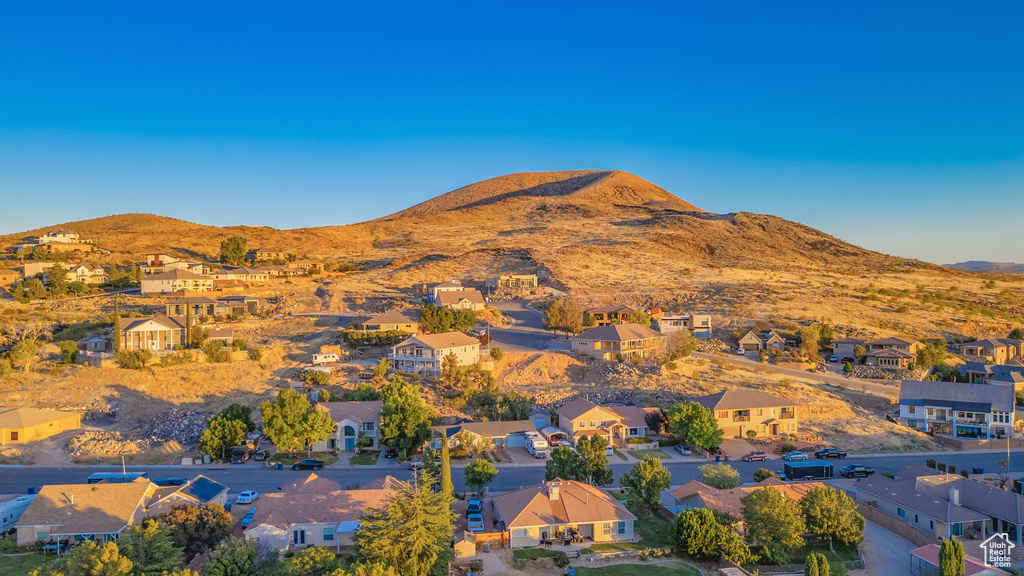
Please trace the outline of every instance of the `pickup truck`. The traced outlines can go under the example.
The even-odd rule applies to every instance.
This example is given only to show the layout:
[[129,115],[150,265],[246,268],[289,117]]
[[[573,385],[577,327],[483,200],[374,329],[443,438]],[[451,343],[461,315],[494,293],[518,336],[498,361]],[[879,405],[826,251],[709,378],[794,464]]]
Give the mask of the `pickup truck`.
[[843,477],[850,478],[858,476],[867,477],[875,473],[875,469],[867,467],[863,465],[856,464],[853,464],[842,467],[839,474]]
[[293,464],[292,467],[293,470],[311,470],[316,471],[324,468],[325,462],[323,461],[312,459],[307,459],[300,462]]
[[847,451],[841,451],[837,449],[833,448],[825,448],[816,452],[815,451],[815,456],[819,459],[836,458],[840,459],[844,459],[847,455]]

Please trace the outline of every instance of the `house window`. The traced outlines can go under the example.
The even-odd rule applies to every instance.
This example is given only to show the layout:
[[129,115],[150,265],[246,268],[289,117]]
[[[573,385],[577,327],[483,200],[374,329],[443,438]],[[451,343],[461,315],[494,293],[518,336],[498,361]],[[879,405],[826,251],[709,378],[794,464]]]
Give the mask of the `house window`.
[[934,530],[934,522],[933,520],[929,520],[929,528],[930,530]]
[[581,429],[585,428],[585,421],[579,421],[577,427]]
[[629,435],[632,436],[638,436],[640,435],[639,428],[630,428],[629,431]]
[[19,439],[19,432],[15,431],[11,431],[10,434],[10,440],[13,441],[18,441]]
[[376,427],[376,422],[375,422],[369,421],[371,422],[365,422],[363,423],[363,427],[364,431],[369,432],[375,431]]
[[754,415],[757,416],[762,416],[763,414],[763,409],[754,409]]
[[335,532],[333,528],[329,527],[323,527],[323,541],[333,541]]
[[915,524],[919,523],[919,518],[918,514],[915,514],[914,517],[914,522]]
[[604,523],[602,526],[602,535],[607,536],[611,534],[611,524],[609,523]]
[[911,419],[907,421],[907,426],[913,428],[917,428],[917,420],[915,420]]
[[719,411],[718,414],[718,418],[723,419],[728,418],[728,411]]
[[897,508],[897,517],[905,519],[906,517],[906,510],[902,508]]
[[951,526],[951,532],[953,536],[963,536],[963,523],[952,523]]
[[617,533],[620,535],[624,535],[626,532],[626,523],[624,522],[618,522],[617,525]]
[[908,413],[911,414],[915,414],[916,412],[916,406],[914,405],[909,405],[908,408]]
[[40,531],[36,533],[36,539],[39,540],[46,540],[49,536],[47,532],[44,531]]
[[590,428],[596,428],[596,421],[590,421]]

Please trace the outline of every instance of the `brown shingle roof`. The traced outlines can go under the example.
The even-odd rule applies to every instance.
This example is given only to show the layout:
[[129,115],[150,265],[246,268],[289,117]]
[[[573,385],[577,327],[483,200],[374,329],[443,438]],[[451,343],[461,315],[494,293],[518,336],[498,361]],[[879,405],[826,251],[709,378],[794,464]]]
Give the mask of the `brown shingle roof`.
[[0,407],[0,428],[24,428],[55,421],[61,419],[74,415],[74,413],[30,408],[12,407]]
[[154,275],[144,276],[143,279],[148,281],[155,280],[209,280],[209,278],[181,269],[177,269]]
[[907,359],[914,358],[917,356],[892,348],[884,348],[886,349],[873,350],[866,353],[866,357],[881,358],[890,358]]
[[292,524],[306,523],[350,522],[359,520],[366,512],[368,508],[379,507],[389,490],[360,490],[311,493],[297,492],[281,492],[261,495],[250,529],[260,525],[268,525],[286,529]]
[[340,422],[347,419],[357,422],[378,422],[382,405],[382,401],[350,401],[348,402],[322,402],[317,405],[318,408],[327,411],[335,422]]
[[751,408],[778,407],[792,406],[796,403],[791,400],[784,400],[756,390],[746,389],[735,389],[692,399],[696,402],[712,410],[731,410]]
[[51,485],[43,486],[36,497],[18,520],[17,526],[53,526],[52,533],[56,535],[117,533],[129,525],[135,512],[157,488],[147,480],[128,483],[114,483]]
[[895,337],[888,337],[872,340],[867,342],[868,345],[877,346],[893,346],[904,345],[908,346],[913,345],[916,341],[903,338]]
[[340,491],[341,488],[339,483],[311,472],[304,480],[299,480],[293,483],[285,485],[282,489],[284,492],[295,493],[327,493]]
[[[628,511],[625,506],[603,490],[580,482],[556,480],[494,496],[493,503],[508,528],[515,528],[550,525],[634,520],[635,516]],[[551,489],[557,489],[558,493],[556,498],[552,499],[549,495]]]
[[475,338],[460,332],[448,332],[439,334],[421,335],[415,336],[401,343],[400,346],[405,346],[417,342],[425,347],[433,349],[445,349],[457,347],[472,346],[478,346],[480,342]]
[[438,301],[442,306],[458,304],[462,300],[467,300],[471,303],[476,304],[484,304],[485,300],[480,292],[474,289],[459,291],[444,291],[439,293],[438,297]]
[[653,338],[664,338],[664,335],[649,328],[633,323],[625,323],[621,324],[602,326],[592,328],[572,338],[574,340],[626,341]]
[[556,410],[556,412],[561,418],[565,418],[570,421],[584,414],[597,406],[596,404],[582,397],[578,397]]

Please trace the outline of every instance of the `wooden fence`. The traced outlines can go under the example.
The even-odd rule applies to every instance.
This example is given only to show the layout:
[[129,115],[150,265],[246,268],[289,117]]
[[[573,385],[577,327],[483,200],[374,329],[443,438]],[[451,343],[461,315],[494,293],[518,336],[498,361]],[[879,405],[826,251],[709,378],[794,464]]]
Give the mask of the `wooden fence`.
[[940,540],[927,534],[904,521],[892,516],[865,502],[857,502],[857,510],[866,520],[871,521],[892,532],[908,540],[919,547],[931,544],[941,544]]
[[475,540],[478,551],[483,549],[485,543],[490,543],[491,548],[506,548],[510,547],[510,533],[507,531],[500,531],[498,532],[483,532],[475,534]]

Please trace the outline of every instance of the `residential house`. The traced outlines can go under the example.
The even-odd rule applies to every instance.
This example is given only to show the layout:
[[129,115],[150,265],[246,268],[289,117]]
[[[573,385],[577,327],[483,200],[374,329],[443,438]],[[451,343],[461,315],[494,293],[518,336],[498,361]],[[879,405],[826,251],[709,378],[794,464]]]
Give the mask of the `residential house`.
[[599,435],[605,437],[611,446],[627,447],[629,438],[646,438],[649,428],[646,419],[648,413],[661,412],[658,408],[645,408],[633,406],[600,406],[582,397],[578,397],[554,411],[558,417],[558,428],[567,434],[574,442],[583,436]]
[[440,441],[446,433],[450,446],[459,445],[456,435],[464,431],[473,442],[486,448],[509,447],[525,447],[526,432],[536,432],[537,428],[532,420],[523,420],[521,421],[504,421],[470,422],[447,426],[433,426],[435,442],[432,442],[432,448],[440,448]]
[[400,331],[412,334],[416,334],[420,332],[421,311],[417,310],[411,310],[392,309],[375,316],[367,320],[362,323],[362,329],[368,331]]
[[905,380],[900,384],[899,401],[899,415],[901,424],[919,431],[957,438],[982,438],[987,439],[1012,435],[1014,422],[1015,387],[1010,385],[912,381]]
[[7,287],[11,286],[20,279],[20,275],[17,271],[13,270],[5,269],[0,269],[0,287]]
[[472,310],[476,311],[483,310],[486,305],[483,295],[477,290],[472,289],[457,291],[443,291],[439,293],[436,301],[441,307],[445,307],[457,310]]
[[[284,492],[301,493],[328,493],[342,490],[340,483],[329,479],[311,472],[304,478],[285,485],[281,488]],[[368,485],[363,488],[371,488]]]
[[146,262],[140,267],[145,275],[154,275],[166,272],[169,264],[180,262],[181,259],[165,254],[160,253],[144,254]]
[[81,282],[85,284],[102,284],[108,281],[108,275],[102,266],[96,264],[86,263],[80,263],[69,267],[67,275],[68,282]]
[[795,403],[791,400],[778,398],[756,390],[744,389],[734,389],[692,399],[712,411],[719,427],[727,438],[746,438],[752,430],[759,437],[773,437],[781,434],[794,435],[798,433],[798,421]]
[[247,251],[245,259],[252,262],[275,260],[285,260],[288,252],[272,250],[263,248],[255,248]]
[[43,439],[70,430],[75,430],[81,428],[81,415],[76,413],[20,407],[0,407],[0,446],[5,446],[11,444],[22,444]]
[[368,449],[380,450],[380,414],[382,406],[382,401],[352,401],[350,402],[322,402],[317,404],[317,409],[328,412],[337,427],[331,438],[326,441],[321,441],[314,444],[314,450],[321,451],[338,449],[351,451],[356,449],[356,441],[361,434],[371,439],[372,443]]
[[183,317],[153,316],[155,317],[131,318],[118,318],[118,328],[121,334],[120,339],[121,350],[135,350],[168,351],[172,350],[177,346],[186,344],[186,329]]
[[647,327],[632,323],[598,326],[571,338],[571,345],[574,352],[587,355],[595,359],[607,361],[653,359],[663,355],[666,347],[664,335]]
[[[930,544],[910,551],[910,576],[939,576],[939,556],[940,546],[936,544]],[[1010,573],[998,568],[993,567],[981,559],[968,555],[964,555],[964,576],[1009,576]],[[1001,538],[997,533],[993,538]]]
[[916,355],[917,351],[925,346],[921,342],[897,337],[890,337],[871,340],[866,343],[868,352],[889,349],[897,350],[912,355]]
[[621,305],[610,305],[608,306],[596,307],[584,311],[584,318],[592,319],[596,326],[606,326],[626,322],[627,316],[643,308]]
[[95,249],[91,244],[77,243],[72,243],[55,241],[39,245],[35,248],[40,248],[49,253],[65,253],[79,251],[85,253],[90,253]]
[[457,280],[450,280],[427,286],[425,292],[429,301],[437,301],[441,293],[448,292],[460,292],[466,289]]
[[303,270],[307,273],[312,273],[320,269],[320,264],[312,260],[306,259],[294,260],[296,261],[287,262],[286,266],[290,268]]
[[168,294],[182,291],[195,292],[205,292],[213,289],[213,279],[182,270],[173,270],[159,274],[143,276],[141,283],[141,292],[144,296],[152,294]]
[[694,337],[703,339],[710,338],[712,330],[710,315],[701,315],[691,314],[687,315],[671,314],[664,314],[656,319],[656,323],[657,330],[666,335],[686,330],[691,332]]
[[220,281],[229,280],[237,280],[245,282],[266,281],[270,280],[270,274],[265,270],[249,267],[234,267],[226,266],[221,269],[210,274],[210,278]]
[[743,336],[738,341],[739,348],[748,351],[773,350],[783,350],[785,347],[785,339],[774,330],[769,323],[761,321],[757,321],[754,326]]
[[1014,363],[1020,366],[1022,344],[1021,340],[1006,338],[995,338],[961,344],[961,354],[970,362],[976,362],[984,364],[999,364],[1003,365]]
[[864,363],[869,366],[876,366],[885,368],[902,369],[907,369],[916,359],[916,355],[894,348],[882,348],[880,349],[873,349],[866,352],[866,356]]
[[215,299],[200,297],[180,298],[168,301],[165,305],[166,315],[171,316],[184,316],[187,309],[193,317],[207,316],[214,317],[218,315],[233,315],[257,314],[259,306],[259,299],[254,297],[241,295],[232,295]]
[[130,526],[140,523],[146,517],[146,505],[157,487],[147,480],[141,479],[135,482],[124,483],[72,484],[48,484],[42,487],[36,497],[22,515],[16,525],[18,546],[29,546],[38,540],[58,542],[62,547],[84,540],[92,540],[99,544],[114,541]]
[[105,352],[110,350],[111,346],[110,340],[100,336],[93,336],[83,342],[84,346],[86,352]]
[[57,263],[48,261],[31,261],[29,262],[25,262],[23,266],[24,276],[26,279],[34,277],[43,273],[45,281],[45,272]]
[[675,506],[672,510],[678,513],[685,509],[698,508],[707,508],[716,512],[728,514],[742,522],[743,518],[743,506],[742,499],[752,493],[769,486],[798,503],[810,492],[816,488],[823,488],[825,484],[818,482],[787,483],[772,477],[766,479],[754,486],[741,487],[733,489],[719,489],[704,484],[696,480],[692,480],[668,493],[674,498]]
[[225,506],[227,502],[228,487],[202,475],[199,475],[184,484],[179,486],[158,487],[153,493],[146,508],[146,516],[151,517],[156,517],[169,511],[172,506],[179,504],[189,504],[204,508],[213,505]]
[[175,262],[169,263],[165,266],[163,271],[179,270],[183,270],[204,276],[209,275],[211,270],[208,264],[201,262],[195,262],[184,260],[180,260]]
[[[244,531],[245,539],[255,539],[260,546],[281,550],[319,546],[332,547],[339,553],[342,547],[350,547],[354,542],[354,536],[360,525],[360,520],[370,508],[380,507],[391,492],[387,488],[377,489],[355,489],[329,492],[307,491],[292,491],[261,494],[251,523]],[[399,481],[391,479],[392,484]]]
[[207,341],[212,342],[221,342],[226,346],[230,346],[234,340],[233,328],[229,327],[215,327],[208,330]]
[[855,351],[858,347],[863,347],[867,352],[867,341],[863,339],[850,337],[838,339],[832,341],[832,353],[840,357],[851,357],[856,358]]
[[500,288],[527,288],[538,287],[538,277],[534,274],[512,274],[485,278],[485,287],[492,290]]
[[37,244],[47,244],[57,242],[70,244],[79,243],[80,239],[80,235],[73,230],[53,230],[39,237],[38,236]]
[[440,375],[444,358],[453,354],[459,366],[472,365],[479,360],[480,341],[459,331],[445,333],[414,336],[393,347],[388,357],[395,370],[406,372],[418,372],[425,375],[436,376]]
[[975,362],[965,364],[960,367],[960,374],[967,377],[970,383],[999,384],[1008,384],[1013,385],[1024,384],[1024,367],[1018,366],[984,364]]
[[[879,474],[859,480],[853,485],[857,501],[874,507],[888,515],[899,519],[935,538],[963,537],[967,534],[984,534],[986,528],[993,520],[988,514],[968,506],[963,498],[964,494],[956,488],[962,484],[956,479],[965,480],[958,475],[902,476],[897,471],[897,479],[891,479]],[[966,480],[974,488],[980,488],[982,492],[986,492],[981,482]]]
[[567,529],[576,529],[587,542],[631,542],[635,540],[634,531],[635,516],[621,503],[604,490],[580,482],[557,479],[543,483],[493,496],[495,516],[500,526],[509,531],[511,548],[536,547],[543,540],[559,540]]

